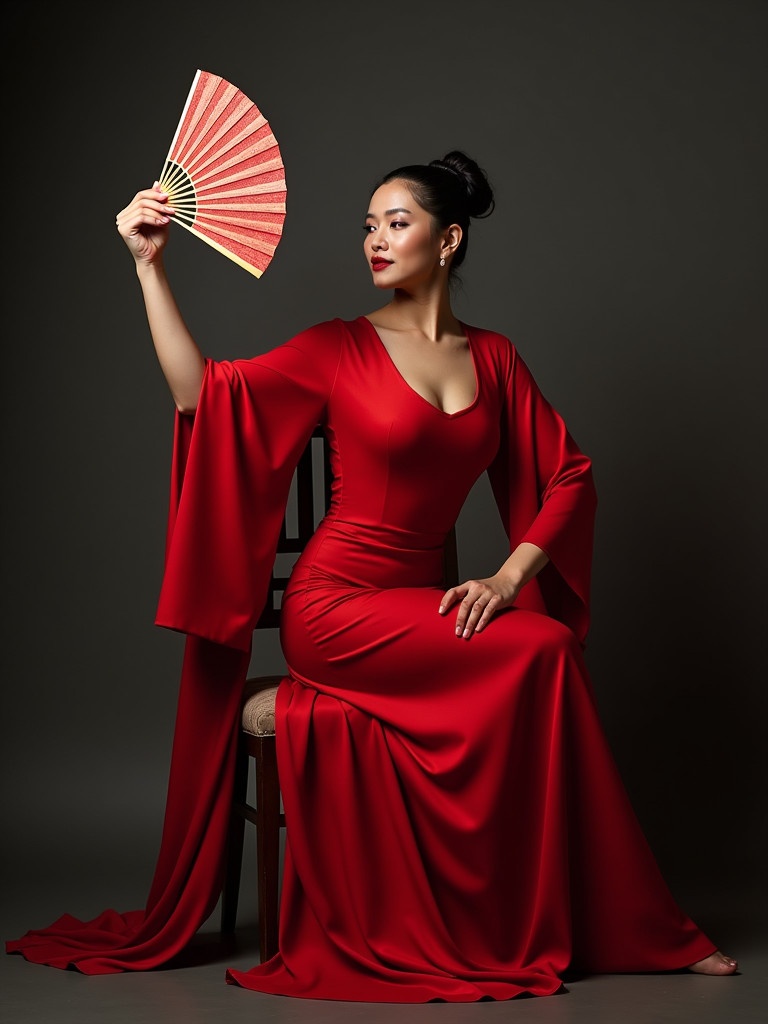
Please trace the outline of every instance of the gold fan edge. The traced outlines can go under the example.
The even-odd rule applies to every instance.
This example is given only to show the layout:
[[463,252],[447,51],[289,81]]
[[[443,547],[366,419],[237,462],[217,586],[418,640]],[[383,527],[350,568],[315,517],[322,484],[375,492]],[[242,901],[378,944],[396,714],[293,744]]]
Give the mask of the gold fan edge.
[[254,266],[206,235],[180,220],[175,220],[172,222],[188,231],[250,273],[257,278],[261,277],[264,271]]

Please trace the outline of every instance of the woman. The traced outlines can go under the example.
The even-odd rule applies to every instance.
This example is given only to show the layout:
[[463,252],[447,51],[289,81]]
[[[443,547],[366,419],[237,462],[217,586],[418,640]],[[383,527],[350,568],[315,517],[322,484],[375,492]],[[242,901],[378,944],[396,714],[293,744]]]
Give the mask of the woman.
[[[163,844],[147,909],[135,916],[104,916],[88,926],[68,918],[11,946],[30,958],[92,973],[155,966],[180,949],[212,909],[218,890],[240,692],[292,470],[315,424],[322,421],[329,440],[334,478],[331,507],[294,569],[283,603],[282,642],[290,672],[277,693],[278,756],[288,833],[278,955],[248,972],[229,970],[227,980],[255,990],[317,998],[394,1001],[470,1000],[556,993],[569,965],[592,971],[690,970],[722,976],[737,969],[674,903],[635,819],[603,736],[582,656],[586,633],[594,496],[590,467],[507,338],[457,321],[451,309],[449,282],[466,253],[470,220],[491,212],[493,195],[483,171],[462,153],[450,152],[444,159],[392,171],[373,192],[366,215],[364,249],[375,286],[394,291],[390,301],[366,317],[319,324],[264,356],[230,363],[206,361],[182,320],[163,269],[162,255],[174,211],[158,187],[139,192],[116,221],[134,258],[157,354],[179,413],[169,545],[157,622],[188,634]],[[511,554],[494,575],[441,589],[442,544],[475,480],[487,469],[510,541]]]

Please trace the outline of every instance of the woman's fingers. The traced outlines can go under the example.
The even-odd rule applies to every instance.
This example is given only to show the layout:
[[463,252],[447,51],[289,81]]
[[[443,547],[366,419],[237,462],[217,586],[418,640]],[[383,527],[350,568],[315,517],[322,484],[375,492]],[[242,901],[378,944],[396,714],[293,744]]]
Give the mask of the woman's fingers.
[[505,605],[505,597],[486,581],[473,580],[448,590],[443,596],[439,610],[442,615],[458,601],[460,602],[456,617],[455,632],[457,636],[468,639],[475,633],[483,630],[496,612]]
[[493,593],[487,601],[477,600],[471,611],[464,630],[464,636],[468,638],[472,632],[480,632],[485,627],[502,604],[502,599],[500,595]]
[[459,587],[453,587],[444,593],[439,608],[439,613],[443,614],[450,609],[459,597],[458,593]]
[[140,226],[157,227],[167,224],[175,211],[168,203],[168,195],[157,188],[143,190],[136,194],[131,203],[116,215],[116,224],[122,235],[133,234]]
[[456,635],[468,639],[480,628],[481,620],[484,626],[491,617],[499,599],[486,587],[478,588],[470,586],[469,591],[460,604],[457,616],[455,629]]
[[168,195],[155,184],[152,188],[139,191],[125,208],[117,213],[115,222],[118,232],[126,243],[137,261],[150,262],[155,260],[167,241],[168,226],[175,211],[170,204]]

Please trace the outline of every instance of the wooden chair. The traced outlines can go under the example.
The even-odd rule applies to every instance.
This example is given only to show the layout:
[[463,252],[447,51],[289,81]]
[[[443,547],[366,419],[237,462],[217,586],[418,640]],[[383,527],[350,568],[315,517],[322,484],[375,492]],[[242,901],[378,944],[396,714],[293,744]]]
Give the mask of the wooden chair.
[[[256,825],[256,844],[260,959],[262,963],[277,953],[281,830],[285,827],[277,768],[275,728],[275,699],[278,685],[284,675],[247,678],[242,709],[242,725],[236,758],[235,780],[222,899],[221,932],[229,935],[235,931],[243,854],[245,821]],[[318,426],[299,462],[279,542],[267,603],[255,629],[278,629],[280,622],[280,599],[287,584],[291,565],[308,541],[329,504],[331,478],[326,438]],[[444,554],[444,578],[448,587],[459,581],[455,528],[447,538]],[[251,759],[255,770],[255,806],[247,802],[248,772]]]

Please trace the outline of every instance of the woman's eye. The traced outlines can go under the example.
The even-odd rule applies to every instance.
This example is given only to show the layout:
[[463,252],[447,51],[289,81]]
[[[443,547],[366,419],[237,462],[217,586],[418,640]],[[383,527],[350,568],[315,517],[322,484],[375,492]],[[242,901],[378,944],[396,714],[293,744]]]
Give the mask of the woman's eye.
[[375,230],[374,226],[369,224],[364,224],[363,229],[364,233],[368,234]]
[[395,221],[390,225],[394,228],[399,228],[406,227],[408,226],[407,222],[399,221]]

